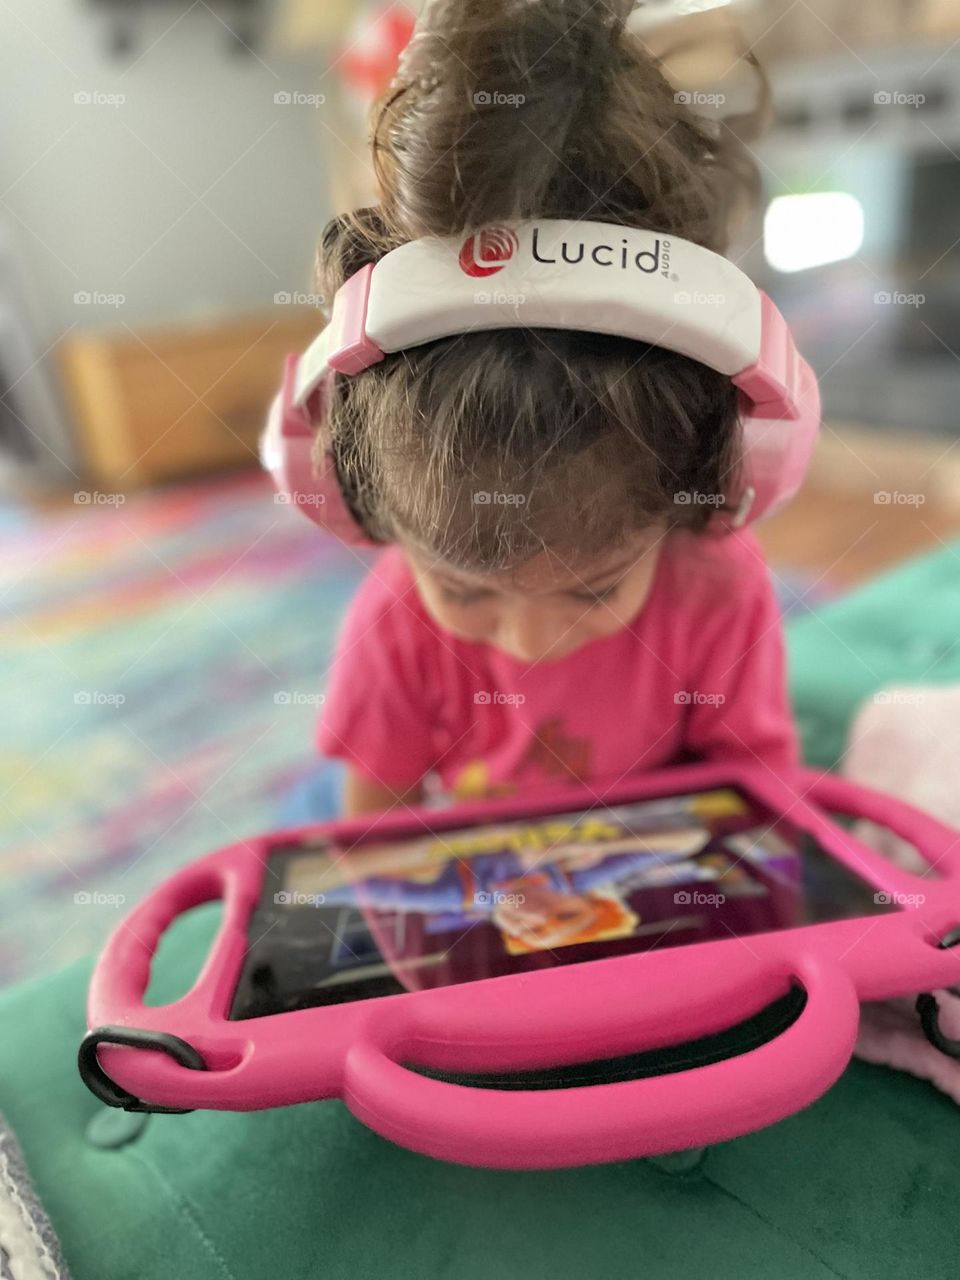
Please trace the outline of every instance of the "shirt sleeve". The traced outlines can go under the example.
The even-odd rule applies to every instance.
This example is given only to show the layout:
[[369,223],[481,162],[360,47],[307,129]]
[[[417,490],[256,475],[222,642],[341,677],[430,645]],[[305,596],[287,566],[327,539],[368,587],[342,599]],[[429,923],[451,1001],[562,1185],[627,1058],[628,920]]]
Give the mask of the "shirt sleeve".
[[779,608],[766,566],[757,554],[749,560],[748,580],[742,593],[733,593],[727,607],[716,609],[700,631],[691,689],[687,691],[688,718],[684,745],[698,759],[759,764],[779,773],[793,769],[799,762],[797,732],[788,699],[782,622]]
[[432,741],[428,683],[420,669],[416,640],[417,618],[401,592],[391,595],[373,573],[362,585],[346,614],[339,636],[317,729],[316,746],[322,755],[344,761],[365,776],[399,792],[418,784],[433,766]]

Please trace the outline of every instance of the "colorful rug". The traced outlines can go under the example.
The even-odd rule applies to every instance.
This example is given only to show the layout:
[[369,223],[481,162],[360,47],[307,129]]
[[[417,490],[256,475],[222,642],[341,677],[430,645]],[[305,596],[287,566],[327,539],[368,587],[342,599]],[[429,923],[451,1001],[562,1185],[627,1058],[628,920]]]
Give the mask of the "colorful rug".
[[[310,767],[313,725],[339,618],[366,565],[361,558],[315,530],[289,507],[273,501],[266,480],[254,474],[133,497],[118,505],[82,504],[41,516],[21,511],[3,526],[0,571],[0,651],[4,658],[0,698],[0,986],[58,966],[98,947],[121,913],[180,864],[274,824],[281,799]],[[793,577],[782,584],[784,610],[805,607],[804,585]]]
[[273,502],[265,480],[252,476],[129,498],[121,506],[78,506],[34,520],[29,528],[4,539],[0,584],[0,642],[4,675],[0,701],[0,984],[55,967],[97,946],[123,910],[174,867],[270,824],[279,798],[310,765],[314,718],[340,614],[365,569],[359,557],[314,530],[291,508]]

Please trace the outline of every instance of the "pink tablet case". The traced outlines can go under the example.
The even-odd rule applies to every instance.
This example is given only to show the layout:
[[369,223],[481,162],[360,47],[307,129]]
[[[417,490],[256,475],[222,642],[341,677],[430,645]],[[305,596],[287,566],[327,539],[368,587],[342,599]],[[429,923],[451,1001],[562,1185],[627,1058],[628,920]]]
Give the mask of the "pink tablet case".
[[[156,1050],[101,1044],[98,1063],[119,1088],[158,1107],[249,1110],[337,1097],[377,1133],[422,1153],[462,1163],[505,1168],[547,1168],[638,1157],[726,1140],[772,1123],[812,1102],[830,1086],[849,1062],[857,1032],[859,1003],[948,986],[960,980],[960,955],[939,944],[960,922],[960,835],[911,807],[833,776],[802,771],[788,781],[764,769],[710,765],[668,770],[598,795],[576,787],[524,802],[502,801],[438,812],[421,810],[310,829],[345,841],[393,839],[499,821],[732,786],[813,835],[829,853],[905,908],[888,914],[640,953],[332,1006],[230,1022],[227,1017],[247,945],[246,926],[259,894],[267,851],[304,832],[282,832],[230,846],[180,870],[150,895],[116,928],[96,966],[89,991],[88,1025],[165,1032],[192,1047],[195,1070]],[[785,995],[794,982],[807,992],[803,1011],[785,1031],[757,1048],[723,1061],[644,1079],[551,1090],[478,1088],[429,1078],[402,1063],[448,1072],[509,1072],[612,1058],[721,1032]],[[217,897],[225,901],[221,929],[193,988],[178,1001],[158,1007],[143,1004],[153,955],[164,931],[180,913]],[[921,878],[892,865],[831,820],[832,813],[871,819],[914,843],[933,870]]]

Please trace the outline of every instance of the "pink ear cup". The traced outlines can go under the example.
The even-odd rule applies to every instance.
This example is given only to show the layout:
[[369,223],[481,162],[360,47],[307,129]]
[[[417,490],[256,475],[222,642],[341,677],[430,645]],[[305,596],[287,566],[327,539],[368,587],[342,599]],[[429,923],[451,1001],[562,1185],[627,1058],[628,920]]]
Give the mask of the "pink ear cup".
[[371,547],[375,546],[351,511],[342,493],[331,452],[326,449],[318,467],[313,460],[315,433],[303,411],[289,407],[298,357],[288,356],[283,390],[273,400],[260,445],[261,463],[270,474],[277,492],[277,501],[294,506],[301,511],[314,523],[349,545]]
[[743,462],[741,495],[751,489],[754,494],[745,520],[751,522],[776,513],[795,496],[807,472],[819,433],[821,408],[819,389],[815,375],[805,361],[801,363],[795,384],[797,419],[770,419],[750,414],[743,421]]
[[743,393],[747,407],[742,420],[742,459],[738,484],[712,522],[715,532],[726,532],[780,511],[796,494],[809,466],[820,428],[821,405],[818,384],[812,369],[797,351],[788,324],[768,296],[760,290],[761,312],[761,349],[757,362],[731,379]]

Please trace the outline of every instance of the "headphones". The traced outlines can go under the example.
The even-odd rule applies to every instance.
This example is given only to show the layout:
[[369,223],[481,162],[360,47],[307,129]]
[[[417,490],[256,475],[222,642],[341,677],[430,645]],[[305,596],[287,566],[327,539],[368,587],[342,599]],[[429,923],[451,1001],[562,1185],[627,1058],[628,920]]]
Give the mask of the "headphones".
[[[333,376],[353,376],[393,353],[468,331],[519,328],[577,330],[619,336],[676,351],[728,376],[742,394],[743,452],[739,478],[711,519],[711,527],[726,532],[779,510],[796,494],[808,467],[820,424],[820,397],[814,372],[797,351],[787,323],[770,299],[732,262],[702,246],[660,233],[589,221],[534,220],[511,227],[489,227],[464,239],[424,238],[400,246],[352,275],[336,293],[329,324],[301,356],[288,355],[282,387],[273,402],[261,443],[261,458],[282,500],[301,508],[313,522],[352,545],[376,546],[349,505],[338,478],[326,419]],[[325,448],[318,469],[311,456],[318,424]]]

